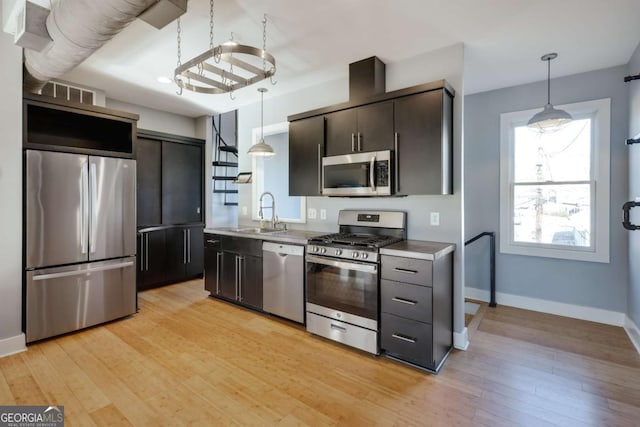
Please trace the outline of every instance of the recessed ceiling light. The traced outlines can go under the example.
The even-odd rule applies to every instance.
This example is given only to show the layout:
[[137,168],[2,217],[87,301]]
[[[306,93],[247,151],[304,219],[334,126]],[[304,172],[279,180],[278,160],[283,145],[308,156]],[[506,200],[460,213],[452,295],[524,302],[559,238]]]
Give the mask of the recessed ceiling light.
[[157,76],[157,81],[164,84],[168,84],[172,83],[172,80],[170,78],[163,76],[159,76],[158,78]]

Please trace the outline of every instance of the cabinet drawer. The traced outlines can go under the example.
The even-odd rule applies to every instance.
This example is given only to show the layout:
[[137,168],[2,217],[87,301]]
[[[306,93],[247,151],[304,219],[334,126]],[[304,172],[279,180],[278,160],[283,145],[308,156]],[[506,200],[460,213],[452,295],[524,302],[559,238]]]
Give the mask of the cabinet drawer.
[[432,323],[432,287],[420,286],[399,282],[391,281],[383,279],[381,282],[381,311],[410,319],[428,323]]
[[432,325],[402,318],[391,314],[382,313],[381,320],[381,346],[387,353],[400,359],[408,361],[426,367],[433,368],[432,335]]
[[382,255],[381,260],[381,277],[384,279],[415,284],[425,286],[432,286],[432,261],[392,256],[386,255]]
[[307,312],[307,331],[312,333],[335,341],[340,342],[370,353],[378,354],[377,332],[335,320],[309,312]]
[[262,257],[262,240],[257,239],[229,236],[224,235],[219,237],[221,238],[222,250],[240,254]]
[[204,235],[205,243],[205,247],[208,248],[212,249],[216,249],[216,250],[221,248],[221,236],[213,234],[205,233]]

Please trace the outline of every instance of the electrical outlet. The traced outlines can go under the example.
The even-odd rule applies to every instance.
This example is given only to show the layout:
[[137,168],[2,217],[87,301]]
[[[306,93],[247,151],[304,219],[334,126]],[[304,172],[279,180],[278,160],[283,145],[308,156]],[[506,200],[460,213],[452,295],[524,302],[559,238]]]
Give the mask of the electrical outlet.
[[322,220],[326,220],[327,216],[326,215],[326,209],[320,209],[320,219]]
[[247,206],[242,206],[242,215],[245,216],[247,215],[248,211],[248,210]]
[[308,211],[307,215],[309,219],[316,219],[317,217],[317,212],[315,208],[309,208]]
[[435,226],[439,226],[440,224],[439,212],[431,212],[430,215],[430,225]]

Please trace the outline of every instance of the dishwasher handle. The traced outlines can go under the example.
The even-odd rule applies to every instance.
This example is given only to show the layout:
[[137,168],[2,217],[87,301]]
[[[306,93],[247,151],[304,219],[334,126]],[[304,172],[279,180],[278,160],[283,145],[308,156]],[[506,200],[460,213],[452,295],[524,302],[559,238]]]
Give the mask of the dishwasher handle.
[[304,256],[304,247],[302,246],[285,244],[270,242],[263,242],[263,252],[268,252],[273,253],[281,257],[284,257],[288,255]]

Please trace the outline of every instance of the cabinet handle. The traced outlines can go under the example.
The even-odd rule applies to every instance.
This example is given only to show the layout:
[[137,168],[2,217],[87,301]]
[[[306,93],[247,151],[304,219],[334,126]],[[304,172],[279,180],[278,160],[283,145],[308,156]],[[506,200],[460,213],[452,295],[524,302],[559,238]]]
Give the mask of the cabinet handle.
[[220,294],[220,286],[219,288],[221,272],[222,264],[221,258],[222,260],[222,253],[220,252],[216,252],[216,281],[216,294]]
[[191,231],[189,228],[187,231],[188,245],[187,244],[188,255],[188,260],[187,258],[188,263],[191,263]]
[[395,189],[395,193],[399,193],[399,154],[398,150],[399,142],[399,137],[398,132],[394,132],[394,167]]
[[412,338],[406,337],[402,335],[396,334],[392,334],[392,337],[397,339],[400,340],[411,343],[416,343],[417,340]]
[[356,151],[355,148],[355,135],[356,134],[352,133],[351,138],[351,144],[352,152]]
[[346,333],[346,328],[332,323],[330,326],[332,330],[337,330],[343,333]]
[[145,245],[145,271],[148,271],[149,269],[149,260],[148,256],[149,250],[149,241],[148,234],[146,234]]
[[140,242],[140,252],[138,257],[140,269],[141,272],[145,271],[144,270],[144,247],[145,235],[141,233]]
[[322,188],[321,169],[321,164],[322,160],[321,153],[321,144],[318,144],[318,151],[317,149],[318,155],[318,166],[317,170],[318,174],[318,194],[320,195],[322,192]]
[[214,244],[219,242],[219,240],[206,240],[207,244],[208,243]]
[[243,267],[244,257],[240,256],[239,258],[238,256],[238,264],[239,268],[238,269],[238,274],[239,278],[238,279],[238,298],[237,296],[238,301],[242,302],[243,299],[242,294],[242,290],[243,280],[242,271]]
[[361,144],[361,134],[359,131],[357,134],[357,143],[358,151],[362,151]]
[[238,300],[238,285],[239,267],[238,269],[239,262],[239,258],[236,254],[235,261],[235,299]]
[[398,297],[394,297],[393,296],[392,301],[398,302],[409,305],[413,305],[412,306],[417,304],[417,301],[409,300],[402,298]]
[[183,237],[183,264],[186,264],[187,255],[186,252],[186,230],[183,229],[182,231]]
[[395,271],[407,274],[416,274],[419,272],[415,270],[406,269],[395,267],[394,269]]

